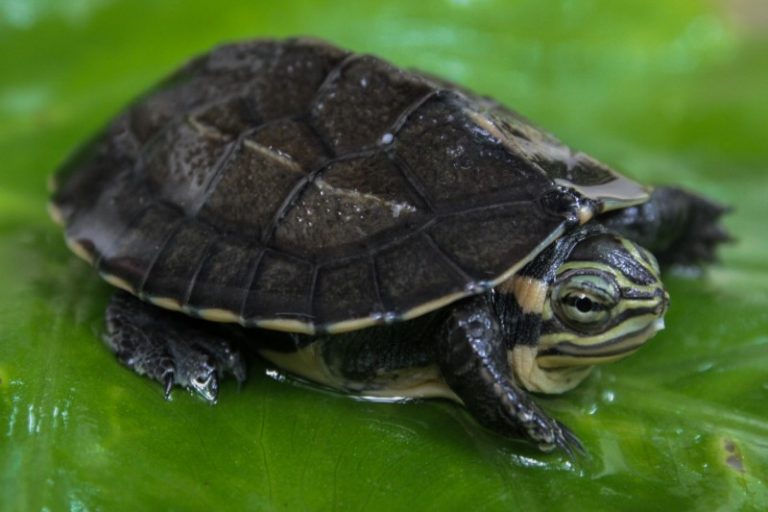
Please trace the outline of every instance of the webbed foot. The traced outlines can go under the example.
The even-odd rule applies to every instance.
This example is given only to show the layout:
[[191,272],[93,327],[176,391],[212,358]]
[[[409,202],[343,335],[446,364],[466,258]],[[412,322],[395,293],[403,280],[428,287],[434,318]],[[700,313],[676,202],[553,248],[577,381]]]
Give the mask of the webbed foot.
[[663,267],[673,266],[696,269],[703,265],[717,260],[717,249],[719,245],[733,240],[720,222],[722,216],[730,211],[729,208],[697,194],[675,187],[657,187],[652,193],[649,201],[640,205],[611,212],[603,216],[600,220],[606,227],[634,241],[652,252]]
[[219,330],[220,326],[201,321],[148,304],[123,291],[119,291],[114,294],[106,312],[106,326],[105,341],[123,364],[141,375],[145,375],[163,384],[166,398],[170,398],[174,386],[184,387],[194,392],[210,403],[216,403],[220,379],[227,373],[232,374],[240,384],[245,380],[245,364],[241,355],[231,340],[226,339]]
[[679,234],[666,248],[657,255],[660,264],[688,267],[698,267],[705,263],[711,263],[717,260],[716,250],[720,244],[734,240],[720,223],[721,217],[732,209],[704,197],[682,189],[669,187],[663,187],[656,190],[652,196],[652,200],[679,205],[681,212],[679,221],[680,225]]
[[550,452],[556,449],[562,450],[571,460],[575,460],[577,455],[583,456],[587,454],[581,442],[575,434],[562,423],[554,419],[542,410],[521,390],[516,386],[508,384],[497,386],[501,406],[482,411],[484,422],[494,430],[504,434],[513,435],[520,435],[531,440],[544,452]]

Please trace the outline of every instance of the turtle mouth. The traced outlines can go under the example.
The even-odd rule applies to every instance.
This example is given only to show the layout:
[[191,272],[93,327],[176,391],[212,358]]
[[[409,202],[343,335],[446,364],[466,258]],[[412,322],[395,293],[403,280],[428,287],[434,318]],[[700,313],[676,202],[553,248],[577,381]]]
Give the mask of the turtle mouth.
[[644,322],[643,326],[599,343],[593,344],[578,344],[567,341],[563,341],[552,346],[540,350],[537,355],[537,364],[544,369],[559,369],[577,366],[585,366],[615,361],[628,356],[635,352],[658,332],[665,328],[663,316]]

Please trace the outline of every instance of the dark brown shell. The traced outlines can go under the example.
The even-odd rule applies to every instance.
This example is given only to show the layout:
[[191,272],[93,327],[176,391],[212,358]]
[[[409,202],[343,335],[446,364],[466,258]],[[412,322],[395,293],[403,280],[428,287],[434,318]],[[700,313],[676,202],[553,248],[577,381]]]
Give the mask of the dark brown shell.
[[118,117],[56,175],[52,212],[66,227],[66,239],[75,252],[92,262],[107,280],[157,304],[211,319],[300,332],[351,330],[389,319],[410,318],[500,283],[576,221],[584,222],[602,210],[644,201],[644,190],[591,158],[567,148],[519,116],[490,101],[418,73],[401,70],[373,56],[353,54],[315,40],[255,41],[223,46],[192,61]]

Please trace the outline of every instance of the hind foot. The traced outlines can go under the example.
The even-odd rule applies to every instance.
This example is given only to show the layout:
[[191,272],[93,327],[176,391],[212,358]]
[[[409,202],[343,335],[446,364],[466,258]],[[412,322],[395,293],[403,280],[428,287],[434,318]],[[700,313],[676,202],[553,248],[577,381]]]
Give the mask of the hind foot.
[[137,372],[163,384],[166,398],[170,398],[174,385],[189,389],[211,403],[216,403],[220,379],[226,374],[232,374],[239,383],[244,382],[246,375],[244,359],[232,340],[226,338],[224,327],[191,318],[179,313],[168,311],[144,302],[125,292],[120,291],[114,294],[106,312],[106,325],[105,342],[117,356],[121,363]]

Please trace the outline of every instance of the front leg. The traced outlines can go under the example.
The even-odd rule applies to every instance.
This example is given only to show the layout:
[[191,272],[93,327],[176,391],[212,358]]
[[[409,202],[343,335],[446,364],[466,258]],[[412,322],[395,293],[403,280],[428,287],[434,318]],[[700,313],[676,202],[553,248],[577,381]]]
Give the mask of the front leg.
[[557,447],[563,450],[570,456],[575,452],[584,452],[583,447],[577,438],[563,425],[549,416],[537,406],[529,395],[515,382],[508,364],[501,326],[490,302],[484,295],[460,302],[451,313],[438,334],[438,359],[444,380],[464,403],[466,407],[481,424],[503,435],[528,438],[544,451],[550,451]]
[[716,249],[719,244],[732,239],[719,222],[722,215],[728,212],[728,208],[706,198],[679,188],[671,187],[658,187],[652,193],[649,201],[640,205],[610,213],[602,217],[601,221],[607,228],[630,239],[651,251],[662,265],[679,265],[685,267],[697,267],[716,260]]

